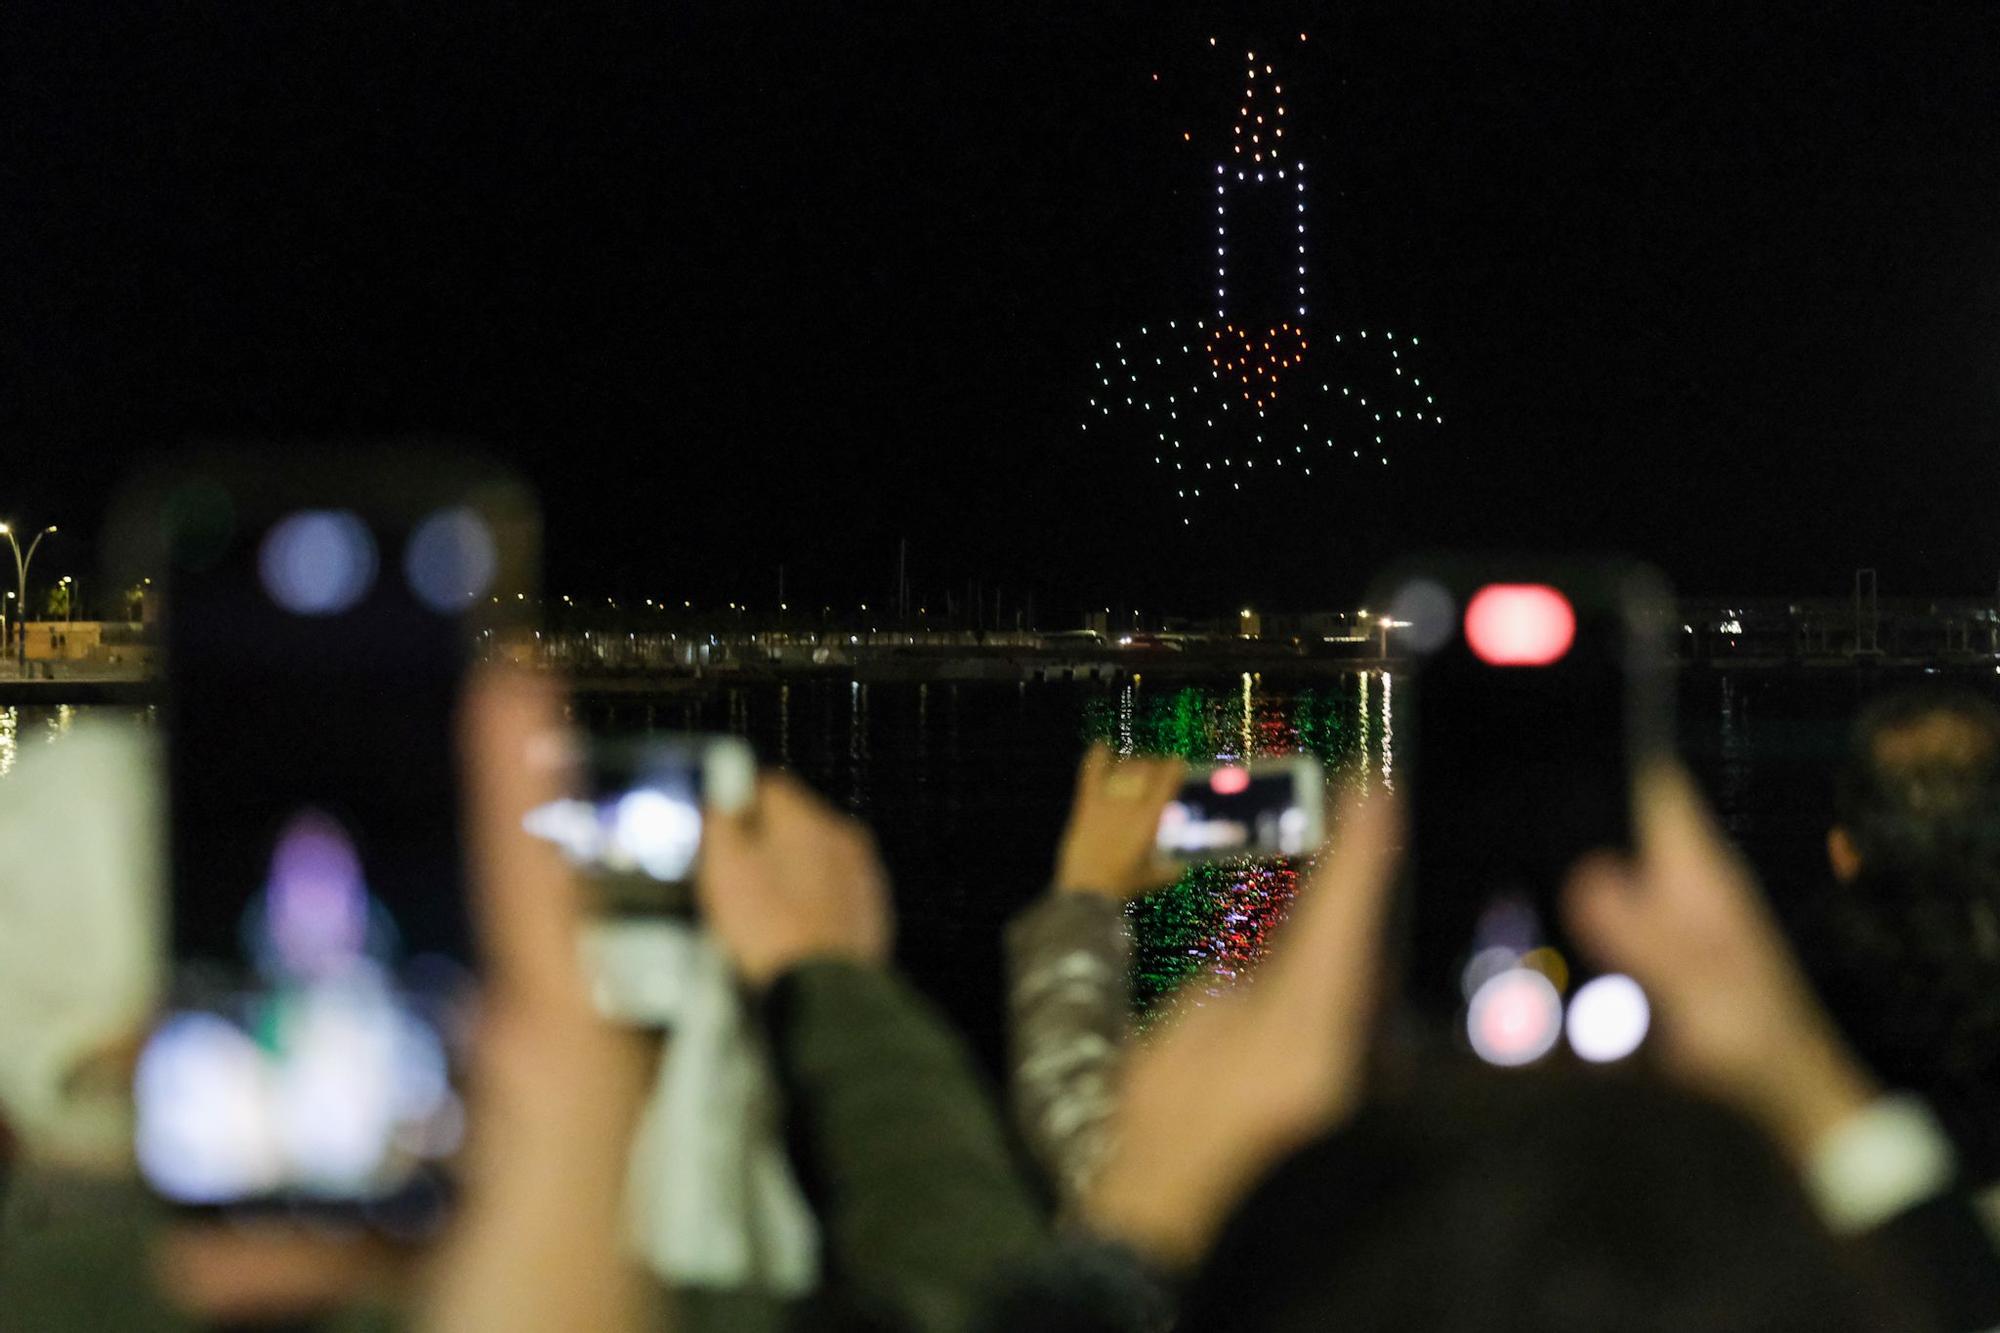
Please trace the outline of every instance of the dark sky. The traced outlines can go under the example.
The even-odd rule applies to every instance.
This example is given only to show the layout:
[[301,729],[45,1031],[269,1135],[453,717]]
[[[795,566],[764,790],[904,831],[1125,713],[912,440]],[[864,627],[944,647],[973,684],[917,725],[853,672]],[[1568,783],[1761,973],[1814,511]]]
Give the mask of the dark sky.
[[[444,431],[486,441],[542,490],[555,590],[772,601],[780,562],[798,600],[888,598],[901,535],[921,591],[977,579],[1063,601],[1343,603],[1395,549],[1443,544],[1624,548],[1655,560],[1689,590],[1839,592],[1858,562],[1881,567],[1883,592],[1988,590],[2000,572],[2000,6],[1374,3],[1197,9],[1064,2],[993,5],[185,5],[157,14],[65,2],[12,8],[0,25],[0,514],[61,523],[77,564],[106,493],[134,457],[190,433],[285,440],[313,434]],[[1077,434],[1092,359],[1121,329],[1202,303],[1191,225],[1209,155],[1179,141],[1213,92],[1208,35],[1245,41],[1293,31],[1302,146],[1315,160],[1323,299],[1345,324],[1400,323],[1424,336],[1449,424],[1380,475],[1351,476],[1218,534],[1185,531],[1132,451]]]

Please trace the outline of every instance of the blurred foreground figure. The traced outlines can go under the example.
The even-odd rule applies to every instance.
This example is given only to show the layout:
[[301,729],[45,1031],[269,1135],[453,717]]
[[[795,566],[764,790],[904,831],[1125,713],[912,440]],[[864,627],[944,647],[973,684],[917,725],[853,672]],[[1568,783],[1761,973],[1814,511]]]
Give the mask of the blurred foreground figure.
[[162,867],[157,748],[153,733],[135,723],[86,721],[52,744],[26,746],[0,793],[0,1124],[11,1144],[0,1163],[0,1329],[173,1328],[183,1323],[152,1294],[145,1248],[162,1222],[162,1212],[132,1178],[129,1067],[158,999],[164,962],[160,932]]
[[1834,1012],[1862,1056],[1886,1083],[1920,1094],[1937,1110],[1970,1184],[1989,1187],[2000,1181],[2000,708],[1967,690],[1903,690],[1872,703],[1856,720],[1836,790],[1836,824],[1828,833],[1827,852],[1836,885],[1827,915],[1830,935],[1817,976]]
[[159,986],[157,774],[150,735],[137,730],[101,737],[82,730],[20,768],[0,794],[0,938],[0,1109],[20,1144],[0,1223],[0,1330],[173,1330],[319,1321],[330,1330],[389,1327],[497,1332],[574,1328],[619,1333],[662,1326],[642,1272],[626,1260],[621,1205],[627,1146],[643,1093],[643,1054],[596,1018],[575,946],[581,913],[573,879],[551,850],[522,832],[522,816],[553,795],[523,756],[523,741],[556,726],[555,697],[547,687],[493,675],[471,687],[462,716],[473,896],[485,964],[482,1018],[473,1059],[462,1201],[447,1235],[428,1252],[397,1250],[362,1232],[175,1221],[140,1188],[129,1166],[129,1066]]
[[26,747],[0,801],[0,1024],[0,1115],[27,1161],[86,1171],[118,1172],[131,1161],[131,1115],[123,1087],[127,1063],[158,999],[164,962],[160,935],[162,850],[155,737],[136,724],[94,721],[79,723],[56,744]]
[[[1085,1201],[1088,1221],[1165,1268],[1193,1274],[1185,1327],[1733,1330],[1926,1327],[1930,1311],[1951,1330],[1992,1326],[2000,1266],[1947,1175],[1894,1168],[1886,1186],[1871,1173],[1883,1127],[1902,1113],[1868,1078],[1817,1004],[1747,869],[1722,838],[1685,775],[1662,768],[1640,782],[1639,846],[1630,858],[1602,854],[1579,865],[1566,895],[1573,938],[1599,965],[1629,973],[1648,990],[1657,1020],[1653,1067],[1685,1091],[1650,1086],[1640,1068],[1583,1080],[1540,1069],[1474,1076],[1440,1071],[1426,1060],[1384,1078],[1379,1014],[1394,1002],[1394,977],[1384,974],[1386,911],[1398,863],[1399,814],[1388,796],[1346,809],[1333,845],[1255,980],[1192,1009],[1129,1062],[1109,1156]],[[1831,1232],[1867,1233],[1857,1266]],[[1277,1293],[1259,1304],[1242,1281],[1251,1269]],[[1245,1252],[1262,1243],[1278,1256],[1268,1269]],[[1771,1301],[1760,1280],[1789,1295]]]
[[1823,1229],[1783,1158],[1749,1126],[1711,1104],[1635,1079],[1477,1071],[1391,1105],[1372,1105],[1341,1130],[1285,1161],[1257,1188],[1229,1223],[1184,1302],[1182,1328],[1361,1333],[1591,1333],[1613,1329],[1633,1333],[1879,1333],[1920,1328]]

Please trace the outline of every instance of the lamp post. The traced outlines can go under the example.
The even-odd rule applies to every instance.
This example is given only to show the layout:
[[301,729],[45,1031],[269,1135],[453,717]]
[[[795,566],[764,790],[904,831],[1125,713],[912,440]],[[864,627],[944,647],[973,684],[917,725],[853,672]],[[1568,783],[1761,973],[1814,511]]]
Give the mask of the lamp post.
[[40,543],[45,537],[58,531],[56,525],[50,525],[35,534],[24,553],[10,523],[0,523],[0,534],[7,538],[16,562],[18,599],[16,609],[15,638],[19,661],[25,661],[25,639],[22,631],[27,610],[26,582],[29,566]]

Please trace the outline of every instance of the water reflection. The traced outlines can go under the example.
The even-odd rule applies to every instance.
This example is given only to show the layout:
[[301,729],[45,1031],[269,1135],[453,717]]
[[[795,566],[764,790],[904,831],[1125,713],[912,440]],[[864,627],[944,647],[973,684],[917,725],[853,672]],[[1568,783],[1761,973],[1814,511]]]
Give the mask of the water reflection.
[[1364,758],[1360,766],[1360,788],[1364,794],[1370,789],[1370,772],[1365,756],[1369,746],[1370,725],[1369,716],[1369,694],[1370,674],[1363,671],[1359,676],[1357,709],[1360,745]]
[[[22,739],[39,736],[45,744],[59,743],[85,714],[85,710],[73,704],[52,705],[0,706],[0,779],[9,776],[15,768]],[[130,708],[118,706],[90,706],[88,714],[97,717],[114,717],[138,721],[148,725],[156,721],[157,709],[149,705],[143,708]]]
[[846,803],[851,810],[860,811],[867,808],[869,742],[868,685],[855,680],[850,685],[849,732],[848,758],[850,762],[848,791]]
[[[791,688],[790,684],[781,684],[778,691],[777,731],[778,761],[781,766],[788,767],[792,764],[790,740]],[[648,731],[654,730],[653,725],[649,719]]]
[[1252,729],[1253,701],[1253,683],[1251,674],[1245,672],[1241,679],[1241,742],[1235,757],[1246,760],[1253,754]]
[[1393,674],[1385,671],[1382,676],[1382,719],[1381,774],[1385,790],[1394,793],[1393,771],[1394,756],[1393,699]]
[[1737,680],[1726,673],[1720,680],[1719,723],[1719,742],[1720,764],[1716,794],[1717,802],[1725,828],[1734,836],[1741,837],[1744,831],[1744,796],[1748,783],[1751,765],[1751,752],[1743,715],[1747,709],[1747,702]]
[[[1171,753],[1196,764],[1259,759],[1306,752],[1320,759],[1331,784],[1366,786],[1379,766],[1385,785],[1393,785],[1393,715],[1389,681],[1377,692],[1364,672],[1323,685],[1286,692],[1267,691],[1258,675],[1244,674],[1233,691],[1192,685],[1151,691],[1136,683],[1084,703],[1085,739],[1107,741],[1121,753]],[[1234,861],[1193,866],[1173,884],[1129,908],[1135,936],[1135,994],[1143,1017],[1152,1015],[1189,980],[1204,975],[1225,986],[1250,969],[1265,952],[1270,933],[1286,915],[1308,860]]]

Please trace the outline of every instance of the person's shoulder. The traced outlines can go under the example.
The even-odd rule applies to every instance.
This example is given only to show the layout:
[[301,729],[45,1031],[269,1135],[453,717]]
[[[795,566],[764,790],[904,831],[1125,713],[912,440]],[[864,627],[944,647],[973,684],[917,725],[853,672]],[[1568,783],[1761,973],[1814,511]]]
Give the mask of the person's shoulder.
[[0,1333],[96,1328],[142,1333],[189,1330],[197,1327],[154,1294],[147,1250],[163,1216],[158,1204],[134,1182],[27,1163],[10,1170],[4,1203],[0,1205]]

